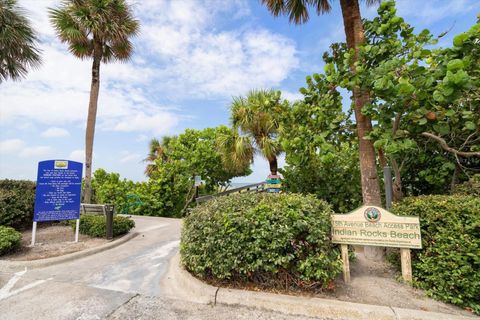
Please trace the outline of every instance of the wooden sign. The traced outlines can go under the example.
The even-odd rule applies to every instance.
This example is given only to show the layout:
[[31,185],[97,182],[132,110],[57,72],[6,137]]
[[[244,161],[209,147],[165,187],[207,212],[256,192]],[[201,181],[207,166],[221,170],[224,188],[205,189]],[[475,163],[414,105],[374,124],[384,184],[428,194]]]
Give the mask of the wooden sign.
[[401,216],[395,215],[382,208],[374,206],[363,206],[348,214],[338,214],[332,215],[332,242],[340,244],[364,245],[373,246],[390,247],[422,249],[419,217]]
[[402,272],[403,279],[408,282],[412,282],[412,277],[410,248],[417,249],[422,249],[420,226],[419,218],[410,216],[397,216],[380,207],[372,206],[363,206],[348,214],[336,214],[332,215],[332,242],[341,244],[341,248],[343,264],[344,282],[350,282],[350,275],[347,245],[359,245],[389,247],[396,247],[400,248],[400,252]]
[[281,177],[278,175],[269,175],[266,180],[266,182],[264,186],[265,191],[271,193],[279,193],[281,190]]

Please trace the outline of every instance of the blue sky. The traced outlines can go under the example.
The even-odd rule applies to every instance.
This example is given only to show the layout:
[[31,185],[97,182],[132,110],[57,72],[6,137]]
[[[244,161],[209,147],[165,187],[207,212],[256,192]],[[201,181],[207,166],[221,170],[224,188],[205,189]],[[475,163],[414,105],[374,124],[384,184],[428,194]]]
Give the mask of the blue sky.
[[[141,34],[134,40],[135,52],[130,62],[101,65],[101,85],[94,150],[94,167],[118,172],[124,177],[138,181],[145,180],[143,159],[146,155],[148,142],[150,138],[181,133],[186,128],[204,128],[229,123],[228,106],[233,96],[243,95],[252,88],[274,88],[282,90],[284,97],[291,100],[299,99],[298,89],[304,85],[306,75],[323,71],[322,54],[332,42],[344,40],[343,25],[338,1],[333,1],[333,11],[329,14],[318,17],[313,14],[307,24],[300,26],[291,25],[285,17],[275,18],[256,0],[138,0],[130,1],[141,24]],[[59,4],[58,0],[19,0],[20,5],[28,10],[29,17],[40,36],[43,60],[42,67],[29,73],[26,79],[20,82],[8,81],[0,84],[0,178],[35,179],[37,162],[46,159],[70,159],[84,162],[84,133],[90,84],[91,62],[78,60],[69,54],[65,45],[58,41],[48,20],[46,8]],[[474,24],[480,11],[480,3],[475,0],[397,0],[398,13],[419,31],[428,27],[435,35],[452,28],[438,45],[450,45],[452,37]],[[237,182],[255,182],[263,180],[268,173],[268,163],[260,158],[256,158],[251,177],[236,178]],[[373,17],[376,13],[376,7],[367,8],[362,6],[363,17]]]

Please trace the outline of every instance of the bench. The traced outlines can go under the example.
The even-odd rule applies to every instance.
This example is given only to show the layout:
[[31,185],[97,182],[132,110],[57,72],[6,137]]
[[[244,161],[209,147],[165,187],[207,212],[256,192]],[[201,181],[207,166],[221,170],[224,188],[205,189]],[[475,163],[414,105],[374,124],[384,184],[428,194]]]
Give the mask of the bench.
[[91,214],[98,215],[102,214],[106,216],[108,212],[113,212],[114,214],[114,205],[108,204],[91,204],[81,203],[81,213],[86,214]]
[[81,203],[81,214],[100,215],[104,215],[106,222],[106,239],[113,239],[113,217],[115,213],[114,210],[114,205],[108,204],[89,204]]

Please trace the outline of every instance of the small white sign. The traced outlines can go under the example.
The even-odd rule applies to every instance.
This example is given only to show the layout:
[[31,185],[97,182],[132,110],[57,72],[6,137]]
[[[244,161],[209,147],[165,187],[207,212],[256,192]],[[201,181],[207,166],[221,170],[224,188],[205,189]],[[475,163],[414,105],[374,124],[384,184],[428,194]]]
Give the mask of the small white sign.
[[201,176],[195,176],[194,179],[194,186],[196,187],[201,186],[202,182]]

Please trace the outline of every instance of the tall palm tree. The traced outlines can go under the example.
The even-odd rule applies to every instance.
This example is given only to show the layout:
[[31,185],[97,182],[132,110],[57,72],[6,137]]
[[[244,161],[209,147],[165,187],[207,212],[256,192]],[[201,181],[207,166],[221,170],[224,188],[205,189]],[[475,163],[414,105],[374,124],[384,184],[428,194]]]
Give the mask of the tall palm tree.
[[25,16],[24,10],[18,6],[16,0],[0,0],[0,83],[8,79],[17,80],[27,75],[28,68],[36,68],[41,64],[40,51],[37,47],[37,43],[38,39],[29,21]]
[[251,161],[254,153],[259,153],[268,160],[271,174],[277,174],[278,167],[277,157],[283,151],[277,138],[279,126],[278,116],[285,111],[288,102],[281,100],[280,92],[272,90],[251,90],[246,97],[235,97],[231,105],[231,118],[233,134],[220,140],[221,149],[227,151],[227,156],[232,162],[240,165],[246,161]]
[[[361,179],[363,202],[367,204],[381,206],[381,196],[376,167],[376,158],[373,143],[369,140],[363,139],[372,129],[371,120],[361,113],[362,108],[369,100],[369,96],[367,92],[360,90],[360,88],[354,88],[353,92],[354,106],[359,144]],[[309,19],[309,7],[313,7],[318,15],[328,13],[331,8],[330,0],[260,0],[274,16],[284,15],[288,15],[290,22],[297,24],[306,23]],[[346,38],[347,47],[355,49],[355,59],[358,55],[358,46],[365,41],[364,30],[360,12],[358,0],[340,0]],[[366,0],[367,4],[372,4],[378,2],[378,0]],[[355,74],[355,68],[352,64],[351,71]]]
[[172,141],[173,137],[167,136],[162,137],[162,142],[155,138],[151,139],[149,146],[149,152],[147,156],[144,160],[147,164],[145,171],[145,173],[149,178],[153,172],[157,171],[159,163],[166,163],[168,160],[168,156],[167,151],[169,143]]
[[49,9],[50,19],[61,41],[68,44],[70,52],[75,56],[81,59],[93,58],[92,74],[86,133],[85,154],[85,185],[84,202],[91,203],[91,189],[92,157],[100,79],[100,62],[107,63],[117,60],[124,61],[128,60],[131,56],[133,48],[130,38],[139,32],[139,22],[134,17],[131,9],[125,0],[64,0],[59,7]]

